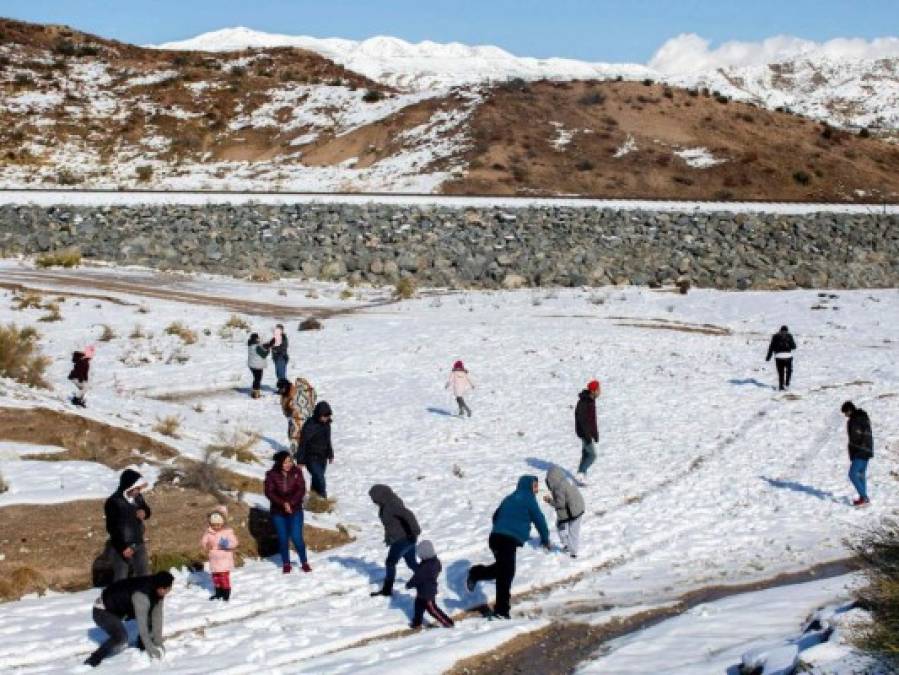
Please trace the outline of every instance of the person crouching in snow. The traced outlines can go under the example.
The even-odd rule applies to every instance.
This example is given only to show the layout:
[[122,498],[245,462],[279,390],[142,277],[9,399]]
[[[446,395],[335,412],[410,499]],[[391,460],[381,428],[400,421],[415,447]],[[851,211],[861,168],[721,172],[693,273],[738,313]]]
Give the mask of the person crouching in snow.
[[454,622],[436,603],[436,597],[438,590],[438,579],[443,567],[436,555],[433,544],[428,540],[422,540],[416,547],[416,552],[421,560],[417,569],[410,580],[406,584],[406,589],[416,589],[413,619],[410,627],[414,629],[422,626],[424,613],[426,611],[443,626],[449,628],[454,626]]
[[88,389],[88,383],[90,364],[95,352],[95,346],[89,345],[82,351],[73,351],[72,358],[73,367],[67,378],[72,382],[76,390],[71,399],[72,404],[81,407],[86,407],[86,396]]
[[472,414],[470,407],[465,402],[464,397],[474,386],[466,369],[462,361],[458,360],[454,364],[445,388],[451,389],[459,409],[458,414],[460,418],[466,414],[470,418]]
[[598,435],[595,400],[600,394],[601,390],[600,383],[596,380],[592,380],[580,394],[575,410],[576,434],[582,441],[582,455],[576,479],[579,485],[586,485],[586,474],[590,467],[596,459],[595,442],[598,442]]
[[372,593],[372,597],[380,595],[391,596],[396,574],[396,566],[400,559],[404,559],[410,570],[414,573],[419,566],[415,556],[415,545],[421,530],[415,516],[404,504],[402,500],[390,487],[376,483],[369,491],[369,496],[379,508],[378,514],[385,531],[384,542],[389,547],[385,564],[386,570],[385,578],[381,589]]
[[544,497],[544,501],[555,508],[557,516],[557,525],[563,548],[572,558],[576,558],[579,548],[580,525],[585,509],[583,497],[577,487],[567,480],[562,469],[557,466],[553,466],[547,471],[546,483],[552,494]]
[[201,539],[201,547],[208,558],[215,593],[208,599],[229,601],[231,593],[230,573],[234,566],[234,551],[238,544],[238,540],[232,528],[227,526],[227,508],[223,505],[219,505],[208,515],[208,526]]
[[251,392],[252,398],[257,399],[261,397],[261,383],[264,369],[266,368],[269,351],[266,347],[261,344],[258,333],[253,332],[249,337],[248,342],[248,367],[250,370],[253,378]]

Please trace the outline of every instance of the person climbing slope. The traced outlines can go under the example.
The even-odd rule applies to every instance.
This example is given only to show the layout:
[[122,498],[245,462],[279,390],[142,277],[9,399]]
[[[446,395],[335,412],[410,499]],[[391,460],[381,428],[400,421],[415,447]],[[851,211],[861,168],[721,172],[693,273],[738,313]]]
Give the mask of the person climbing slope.
[[391,596],[396,574],[396,566],[400,559],[404,559],[410,570],[414,572],[419,568],[415,555],[415,545],[421,530],[416,518],[389,486],[377,484],[370,487],[369,496],[378,507],[378,516],[384,528],[384,541],[388,548],[388,553],[385,563],[386,573],[381,589],[371,594],[373,597],[378,595]]
[[595,401],[601,392],[600,383],[596,380],[590,380],[585,389],[580,392],[578,401],[575,408],[575,426],[576,434],[582,441],[582,454],[576,478],[578,484],[582,486],[586,485],[586,474],[590,467],[596,461],[596,453],[595,444],[598,440],[598,433]]
[[410,627],[414,629],[419,628],[423,625],[423,618],[425,611],[443,626],[449,628],[454,626],[454,621],[435,603],[439,585],[439,576],[442,570],[442,565],[436,554],[433,544],[428,540],[424,540],[416,545],[416,552],[421,560],[411,579],[406,584],[406,589],[416,589],[413,618]]

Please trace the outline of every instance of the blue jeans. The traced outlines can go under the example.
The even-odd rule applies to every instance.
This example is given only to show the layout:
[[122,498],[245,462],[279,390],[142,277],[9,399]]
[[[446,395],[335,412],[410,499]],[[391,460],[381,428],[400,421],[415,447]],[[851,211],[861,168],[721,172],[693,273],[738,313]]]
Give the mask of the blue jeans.
[[286,369],[288,361],[287,357],[273,357],[273,361],[275,369],[276,377],[279,382],[286,379]]
[[390,545],[385,565],[386,569],[386,574],[383,585],[383,590],[387,592],[391,592],[395,580],[397,564],[401,558],[405,560],[406,564],[413,573],[418,569],[419,565],[415,552],[415,540],[407,538],[395,542]]
[[285,514],[272,513],[272,520],[276,530],[279,542],[279,549],[282,565],[289,564],[289,544],[291,539],[302,563],[307,563],[307,554],[303,536],[303,525],[304,519],[302,509],[298,512],[289,515]]
[[585,473],[596,460],[596,452],[593,440],[591,439],[582,439],[582,456],[578,470],[579,473]]
[[311,490],[315,491],[320,497],[326,498],[327,494],[325,474],[326,468],[326,462],[315,460],[305,462],[306,467],[310,475]]
[[849,478],[861,498],[867,501],[868,497],[866,486],[866,472],[869,460],[867,459],[852,459],[849,471]]

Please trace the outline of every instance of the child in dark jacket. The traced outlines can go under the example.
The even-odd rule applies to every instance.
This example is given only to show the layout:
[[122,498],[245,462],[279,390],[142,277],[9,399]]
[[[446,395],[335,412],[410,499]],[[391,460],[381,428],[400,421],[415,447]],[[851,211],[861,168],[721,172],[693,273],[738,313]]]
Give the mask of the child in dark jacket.
[[95,352],[95,346],[89,345],[82,351],[77,351],[73,352],[72,359],[73,367],[68,377],[74,386],[76,390],[71,399],[72,404],[81,407],[86,407],[86,396],[88,389],[88,383],[90,364]]
[[438,579],[443,567],[436,555],[433,544],[428,540],[423,540],[416,546],[416,551],[421,561],[417,569],[410,580],[406,583],[406,588],[415,588],[417,593],[414,605],[414,614],[411,627],[418,628],[422,626],[424,613],[426,611],[443,626],[448,628],[454,626],[454,622],[441,608],[436,605],[436,597],[438,590]]

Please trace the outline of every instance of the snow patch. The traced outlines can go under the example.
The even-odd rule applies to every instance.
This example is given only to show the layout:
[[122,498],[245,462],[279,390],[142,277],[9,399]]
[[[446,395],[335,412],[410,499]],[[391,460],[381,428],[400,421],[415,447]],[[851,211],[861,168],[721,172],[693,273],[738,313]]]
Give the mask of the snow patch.
[[686,164],[692,168],[708,168],[720,164],[725,163],[727,159],[716,158],[711,154],[709,150],[703,147],[697,147],[695,148],[688,148],[674,151],[674,154],[683,159]]
[[617,149],[613,155],[616,158],[621,158],[637,150],[637,145],[634,137],[629,133],[623,144]]

